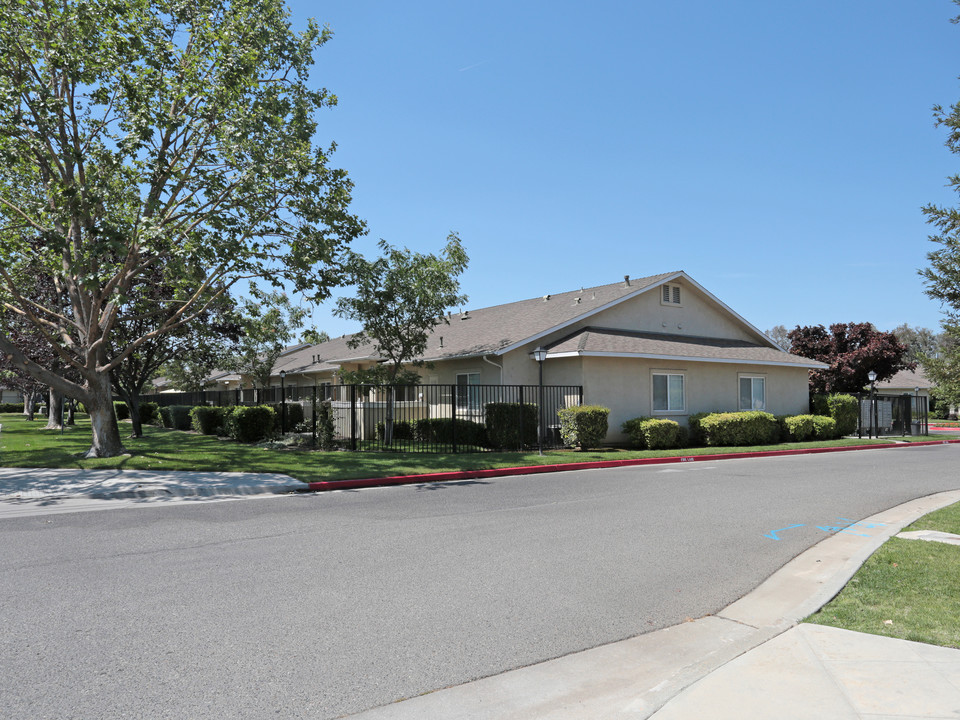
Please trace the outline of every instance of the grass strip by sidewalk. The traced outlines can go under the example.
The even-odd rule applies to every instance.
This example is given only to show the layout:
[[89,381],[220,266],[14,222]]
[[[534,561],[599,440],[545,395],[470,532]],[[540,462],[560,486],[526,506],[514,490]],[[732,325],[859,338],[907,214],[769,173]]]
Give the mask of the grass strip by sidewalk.
[[[837,596],[805,622],[960,649],[960,546],[928,541],[891,538],[866,562]],[[960,503],[931,513],[904,529],[905,531],[932,530],[960,534]]]
[[[144,426],[144,438],[124,440],[129,455],[115,458],[84,460],[81,456],[90,446],[90,426],[85,416],[79,416],[76,426],[60,431],[44,430],[44,420],[29,422],[20,414],[0,414],[0,467],[94,468],[118,468],[152,470],[181,470],[284,473],[304,482],[371,478],[468,470],[493,469],[578,462],[703,455],[886,443],[890,440],[845,439],[826,442],[784,443],[772,446],[721,448],[713,447],[663,451],[643,451],[608,449],[587,452],[549,451],[540,456],[535,452],[437,454],[372,452],[326,452],[274,449],[240,444],[229,440],[149,426]],[[121,433],[127,432],[128,424],[121,424]]]

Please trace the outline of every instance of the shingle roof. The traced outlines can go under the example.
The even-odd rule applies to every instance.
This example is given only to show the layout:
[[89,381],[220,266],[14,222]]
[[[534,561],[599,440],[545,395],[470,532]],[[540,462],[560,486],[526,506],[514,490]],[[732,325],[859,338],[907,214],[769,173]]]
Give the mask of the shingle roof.
[[899,371],[890,379],[877,383],[877,387],[904,388],[914,388],[927,389],[931,388],[933,384],[918,367],[915,371],[905,370]]
[[450,315],[447,323],[435,327],[424,359],[435,360],[500,352],[519,343],[526,342],[571,322],[677,276],[680,272],[672,272],[600,286],[569,291]]
[[635,332],[604,328],[587,327],[547,347],[548,358],[564,355],[638,356],[667,359],[690,359],[707,361],[783,365],[816,369],[829,367],[821,362],[801,357],[770,347],[732,339],[708,338],[646,332]]
[[[679,277],[697,285],[680,270],[606,285],[563,292],[525,300],[451,314],[432,333],[422,359],[430,361],[499,353],[549,334],[651,288]],[[660,336],[651,333],[601,334],[594,327],[586,336],[578,332],[577,337],[591,344],[592,352],[617,352],[663,356],[701,357],[705,359],[761,362],[818,368],[821,364],[780,351],[762,343],[765,336],[753,327],[758,337],[758,344],[683,336]],[[334,370],[344,361],[378,359],[371,342],[353,350],[348,344],[352,334],[300,350],[278,360],[273,372],[312,372]],[[560,351],[556,345],[550,354]]]

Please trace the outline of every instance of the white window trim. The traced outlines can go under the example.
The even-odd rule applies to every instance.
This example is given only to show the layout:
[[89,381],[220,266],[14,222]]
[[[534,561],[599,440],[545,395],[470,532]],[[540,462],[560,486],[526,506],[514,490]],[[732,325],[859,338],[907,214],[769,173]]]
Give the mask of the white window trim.
[[[753,410],[766,411],[767,378],[764,374],[750,373],[738,373],[737,385],[736,389],[737,395],[737,405],[740,411],[751,411]],[[753,408],[755,407],[743,408],[741,405],[741,393],[740,389],[741,381],[747,379],[753,381],[759,379],[763,381],[763,404],[761,408]],[[751,381],[751,399],[753,396],[753,384]]]
[[[650,401],[651,413],[656,416],[673,415],[687,415],[686,396],[687,390],[686,375],[686,371],[678,370],[668,370],[651,370],[650,379]],[[682,409],[657,410],[654,406],[655,404],[654,391],[654,378],[661,375],[668,376],[667,386],[669,394],[669,376],[681,376],[683,385],[682,404]],[[669,395],[668,397],[668,406],[669,404]]]
[[[668,307],[683,307],[683,296],[684,290],[681,285],[674,283],[665,283],[660,286],[659,291],[660,305]],[[664,297],[665,291],[669,298],[665,301]]]

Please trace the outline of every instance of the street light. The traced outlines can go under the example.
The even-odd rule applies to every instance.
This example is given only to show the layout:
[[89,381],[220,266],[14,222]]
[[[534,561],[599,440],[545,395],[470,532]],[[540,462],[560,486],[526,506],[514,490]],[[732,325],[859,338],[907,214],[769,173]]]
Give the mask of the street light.
[[539,368],[538,411],[538,451],[539,455],[543,456],[543,416],[542,412],[543,398],[543,363],[547,355],[547,351],[542,346],[538,346],[533,352],[533,359],[538,362]]
[[282,369],[279,374],[281,381],[281,435],[286,434],[286,423],[285,400],[285,380],[286,372]]
[[870,407],[871,411],[869,416],[871,420],[869,432],[869,437],[873,438],[873,431],[877,424],[877,411],[875,397],[875,382],[877,378],[877,373],[872,369],[868,374],[868,378],[871,384],[870,401]]

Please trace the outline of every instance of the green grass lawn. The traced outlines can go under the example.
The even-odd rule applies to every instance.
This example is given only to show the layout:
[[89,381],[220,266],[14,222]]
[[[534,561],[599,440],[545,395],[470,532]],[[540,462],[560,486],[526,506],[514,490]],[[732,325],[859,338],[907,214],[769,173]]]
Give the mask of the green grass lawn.
[[[765,447],[703,448],[663,451],[642,451],[607,449],[587,452],[549,451],[542,456],[535,453],[472,453],[450,454],[365,452],[323,452],[288,449],[272,449],[239,444],[230,440],[145,425],[143,439],[124,439],[129,455],[107,459],[84,459],[80,457],[90,446],[90,426],[85,416],[78,416],[77,426],[60,431],[43,430],[44,420],[38,419],[31,423],[18,414],[0,414],[0,467],[111,468],[285,473],[305,482],[326,480],[368,478],[462,470],[485,469],[604,460],[678,456],[855,445],[889,441],[848,439],[815,443],[788,443]],[[121,423],[121,433],[126,434],[129,424]]]
[[[925,541],[891,538],[868,560],[836,598],[806,621],[813,623],[960,649],[960,546]],[[960,535],[960,502],[925,516],[904,530],[937,530]]]

